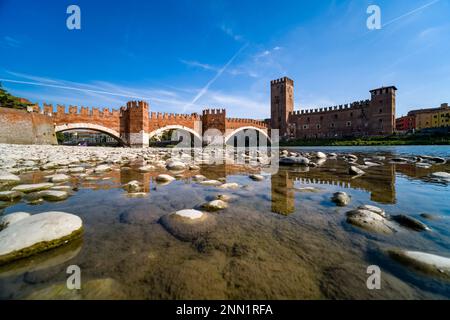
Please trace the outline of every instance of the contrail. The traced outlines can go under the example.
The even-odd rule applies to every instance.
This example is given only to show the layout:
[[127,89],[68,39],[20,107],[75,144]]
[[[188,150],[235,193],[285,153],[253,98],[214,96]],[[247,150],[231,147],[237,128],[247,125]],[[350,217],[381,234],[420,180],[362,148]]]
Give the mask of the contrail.
[[247,43],[236,52],[232,57],[216,74],[200,91],[194,98],[191,102],[183,107],[183,112],[197,102],[203,95],[207,93],[209,88],[226,70],[229,66],[236,58],[248,45],[248,43]]
[[404,14],[398,17],[393,19],[382,25],[382,27],[385,27],[403,18],[411,15],[428,7],[442,0],[434,0],[422,6]]
[[144,100],[151,100],[150,98],[146,97],[136,96],[117,93],[99,90],[87,89],[67,86],[50,84],[36,82],[22,81],[17,80],[7,79],[0,78],[1,83],[2,82],[6,82],[19,84],[23,84],[39,86],[56,88],[63,89],[79,91],[84,92],[88,92],[102,94],[117,96],[121,97],[137,99]]

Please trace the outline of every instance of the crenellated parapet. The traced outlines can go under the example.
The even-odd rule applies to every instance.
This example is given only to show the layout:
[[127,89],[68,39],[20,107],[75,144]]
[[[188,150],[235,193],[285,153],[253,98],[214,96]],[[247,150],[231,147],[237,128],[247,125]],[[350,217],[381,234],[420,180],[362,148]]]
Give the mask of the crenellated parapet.
[[36,104],[37,105],[32,106],[34,112],[36,112],[54,117],[55,118],[64,118],[72,116],[73,117],[81,116],[86,117],[100,117],[109,118],[113,117],[118,118],[120,114],[119,110],[112,110],[108,108],[104,108],[102,109],[94,107],[90,108],[81,106],[82,107],[69,105],[67,108],[65,105],[57,105],[56,108],[51,104],[43,103],[42,107]]
[[268,125],[266,122],[259,120],[252,119],[238,118],[228,118],[226,119],[226,123],[227,129],[233,128],[231,129],[233,129],[245,126],[253,126],[264,129],[268,129]]
[[329,113],[338,111],[342,111],[357,110],[363,108],[369,107],[370,105],[371,100],[362,100],[360,101],[352,102],[352,103],[334,106],[328,107],[311,109],[299,110],[288,113],[290,114],[288,115],[292,116],[311,115]]
[[197,121],[201,120],[201,115],[200,117],[197,113],[187,114],[183,114],[167,113],[155,112],[151,112],[150,115],[149,119],[152,120],[171,120],[178,121],[176,120],[184,121],[188,120],[187,121],[191,120],[193,121]]
[[226,114],[226,110],[222,108],[223,109],[204,109],[202,113],[203,116],[210,115],[224,115]]

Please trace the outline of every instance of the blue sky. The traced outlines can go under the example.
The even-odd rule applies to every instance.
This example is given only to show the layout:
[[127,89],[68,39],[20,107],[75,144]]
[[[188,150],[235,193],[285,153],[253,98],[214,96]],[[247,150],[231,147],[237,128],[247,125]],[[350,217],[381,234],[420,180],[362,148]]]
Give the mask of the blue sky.
[[[395,84],[398,88],[397,115],[405,114],[408,110],[419,107],[434,107],[444,102],[450,102],[450,0],[397,0],[311,1],[287,0],[280,2],[260,0],[210,0],[120,1],[92,0],[50,1],[0,0],[0,82],[11,92],[35,102],[118,108],[129,100],[144,99],[150,103],[152,111],[185,113],[198,112],[207,107],[224,107],[231,117],[267,118],[270,110],[270,80],[285,76],[295,80],[296,109],[331,106],[369,98],[369,89]],[[366,28],[367,8],[371,3],[381,7],[383,29],[371,31]],[[81,30],[68,30],[66,26],[66,9],[71,3],[81,7]]]

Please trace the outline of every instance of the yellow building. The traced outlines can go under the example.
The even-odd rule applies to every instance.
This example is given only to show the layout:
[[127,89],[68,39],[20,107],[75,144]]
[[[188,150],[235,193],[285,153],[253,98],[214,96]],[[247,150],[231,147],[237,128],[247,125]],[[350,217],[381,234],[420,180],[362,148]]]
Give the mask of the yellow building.
[[408,113],[409,116],[415,116],[415,125],[417,130],[428,128],[449,127],[450,125],[450,109],[447,102],[446,104],[441,104],[440,108],[433,108],[425,109],[413,110]]

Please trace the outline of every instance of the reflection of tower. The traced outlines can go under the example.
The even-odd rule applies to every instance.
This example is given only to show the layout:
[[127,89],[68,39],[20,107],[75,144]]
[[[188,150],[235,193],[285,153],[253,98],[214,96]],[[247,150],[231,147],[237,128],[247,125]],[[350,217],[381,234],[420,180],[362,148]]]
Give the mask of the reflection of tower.
[[271,177],[271,186],[272,208],[272,212],[284,215],[288,215],[294,212],[295,208],[294,183],[293,179],[290,178],[288,171],[280,170],[279,172]]

